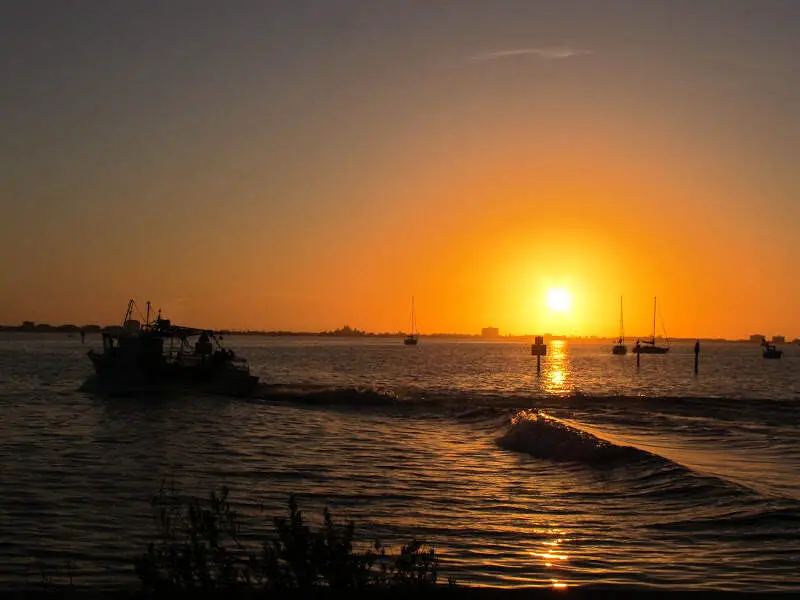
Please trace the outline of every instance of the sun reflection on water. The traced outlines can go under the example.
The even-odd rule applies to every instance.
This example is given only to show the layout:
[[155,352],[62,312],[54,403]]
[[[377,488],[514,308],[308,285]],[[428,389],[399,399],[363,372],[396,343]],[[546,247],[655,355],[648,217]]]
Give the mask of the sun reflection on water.
[[567,560],[568,556],[566,555],[561,554],[545,553],[534,554],[536,555],[546,559]]
[[566,355],[566,342],[563,340],[552,340],[548,349],[548,355],[546,360],[544,390],[551,394],[564,394],[568,392],[567,380],[570,373],[569,366]]
[[[548,536],[562,536],[553,538],[539,542],[545,547],[528,552],[532,556],[542,559],[544,566],[549,569],[559,569],[558,573],[551,571],[552,575],[558,574],[562,576],[563,572],[559,570],[567,567],[566,562],[569,558],[567,554],[563,551],[562,544],[571,540],[563,536],[566,533],[562,530],[549,530],[541,532]],[[555,589],[566,589],[569,585],[562,580],[555,578],[550,578],[551,585]]]

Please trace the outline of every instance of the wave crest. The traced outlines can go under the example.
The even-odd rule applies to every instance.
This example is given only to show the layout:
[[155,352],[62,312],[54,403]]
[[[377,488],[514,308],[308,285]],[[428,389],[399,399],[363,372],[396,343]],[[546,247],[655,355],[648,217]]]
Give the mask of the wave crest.
[[538,458],[562,462],[575,462],[599,466],[613,466],[618,464],[660,459],[651,453],[629,446],[619,446],[569,425],[541,411],[525,410],[513,415],[509,429],[495,441],[503,449],[527,453]]

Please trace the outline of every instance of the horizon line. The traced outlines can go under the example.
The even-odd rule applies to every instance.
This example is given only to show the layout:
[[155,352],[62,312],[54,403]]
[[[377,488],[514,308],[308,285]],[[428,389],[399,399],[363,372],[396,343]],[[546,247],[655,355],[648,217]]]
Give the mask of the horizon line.
[[[406,331],[367,331],[345,325],[335,329],[315,331],[301,331],[286,329],[248,329],[222,328],[216,329],[198,328],[230,335],[317,336],[344,337],[390,337],[407,335]],[[572,339],[605,341],[617,339],[618,335],[606,335],[590,334],[584,335],[556,333],[527,333],[521,334],[511,333],[486,336],[480,333],[440,332],[418,333],[419,337],[472,337],[489,341],[507,339],[534,338],[540,335],[546,338],[568,340]],[[0,331],[21,332],[35,332],[43,330],[58,330],[56,332],[80,332],[88,329],[94,331],[123,327],[119,325],[102,325],[94,323],[81,325],[70,324],[52,325],[48,323],[37,323],[30,321],[24,321],[19,325],[0,325]],[[655,336],[661,340],[696,340],[719,341],[752,341],[751,337],[758,336],[769,339],[767,335],[755,333],[747,337],[693,336],[677,336],[673,337]],[[771,338],[781,337],[788,343],[800,340],[800,337],[783,336],[779,335]],[[640,336],[626,336],[626,340],[649,339],[649,334]]]

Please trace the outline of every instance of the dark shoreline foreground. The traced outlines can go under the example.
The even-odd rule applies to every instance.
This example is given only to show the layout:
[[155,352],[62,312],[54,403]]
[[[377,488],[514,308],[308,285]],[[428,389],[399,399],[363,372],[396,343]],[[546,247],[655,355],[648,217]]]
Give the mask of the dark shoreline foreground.
[[797,598],[797,592],[760,592],[668,591],[644,589],[635,590],[611,587],[595,588],[588,587],[559,590],[536,588],[506,589],[459,586],[453,589],[445,584],[435,588],[419,589],[401,589],[365,591],[348,591],[323,589],[282,592],[254,590],[239,591],[221,590],[216,592],[198,591],[175,591],[158,595],[135,591],[112,592],[96,591],[80,591],[67,588],[59,590],[34,590],[0,591],[0,600],[32,600],[56,598],[74,598],[78,600],[98,600],[102,599],[125,600],[182,597],[213,600],[233,599],[254,600],[258,598],[294,600],[298,599],[361,598],[367,599],[384,598],[432,597],[457,600],[553,600],[558,599],[581,600],[628,600],[716,599],[740,600],[762,598]]

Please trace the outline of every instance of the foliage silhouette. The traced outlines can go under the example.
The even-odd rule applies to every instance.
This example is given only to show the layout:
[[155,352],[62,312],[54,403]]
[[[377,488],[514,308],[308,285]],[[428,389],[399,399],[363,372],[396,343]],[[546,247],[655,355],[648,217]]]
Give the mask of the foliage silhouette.
[[182,497],[171,487],[163,486],[153,500],[158,528],[157,541],[150,543],[146,552],[135,560],[135,569],[145,591],[152,593],[172,593],[179,590],[309,590],[321,588],[334,590],[397,589],[421,590],[437,585],[439,559],[434,549],[417,539],[403,546],[397,556],[391,556],[379,541],[368,547],[355,548],[355,524],[351,521],[336,523],[328,509],[324,508],[322,525],[316,529],[307,524],[293,494],[288,499],[288,516],[273,518],[274,534],[257,548],[247,548],[240,541],[240,528],[236,512],[232,509],[227,488],[212,492],[205,501],[193,496]]

